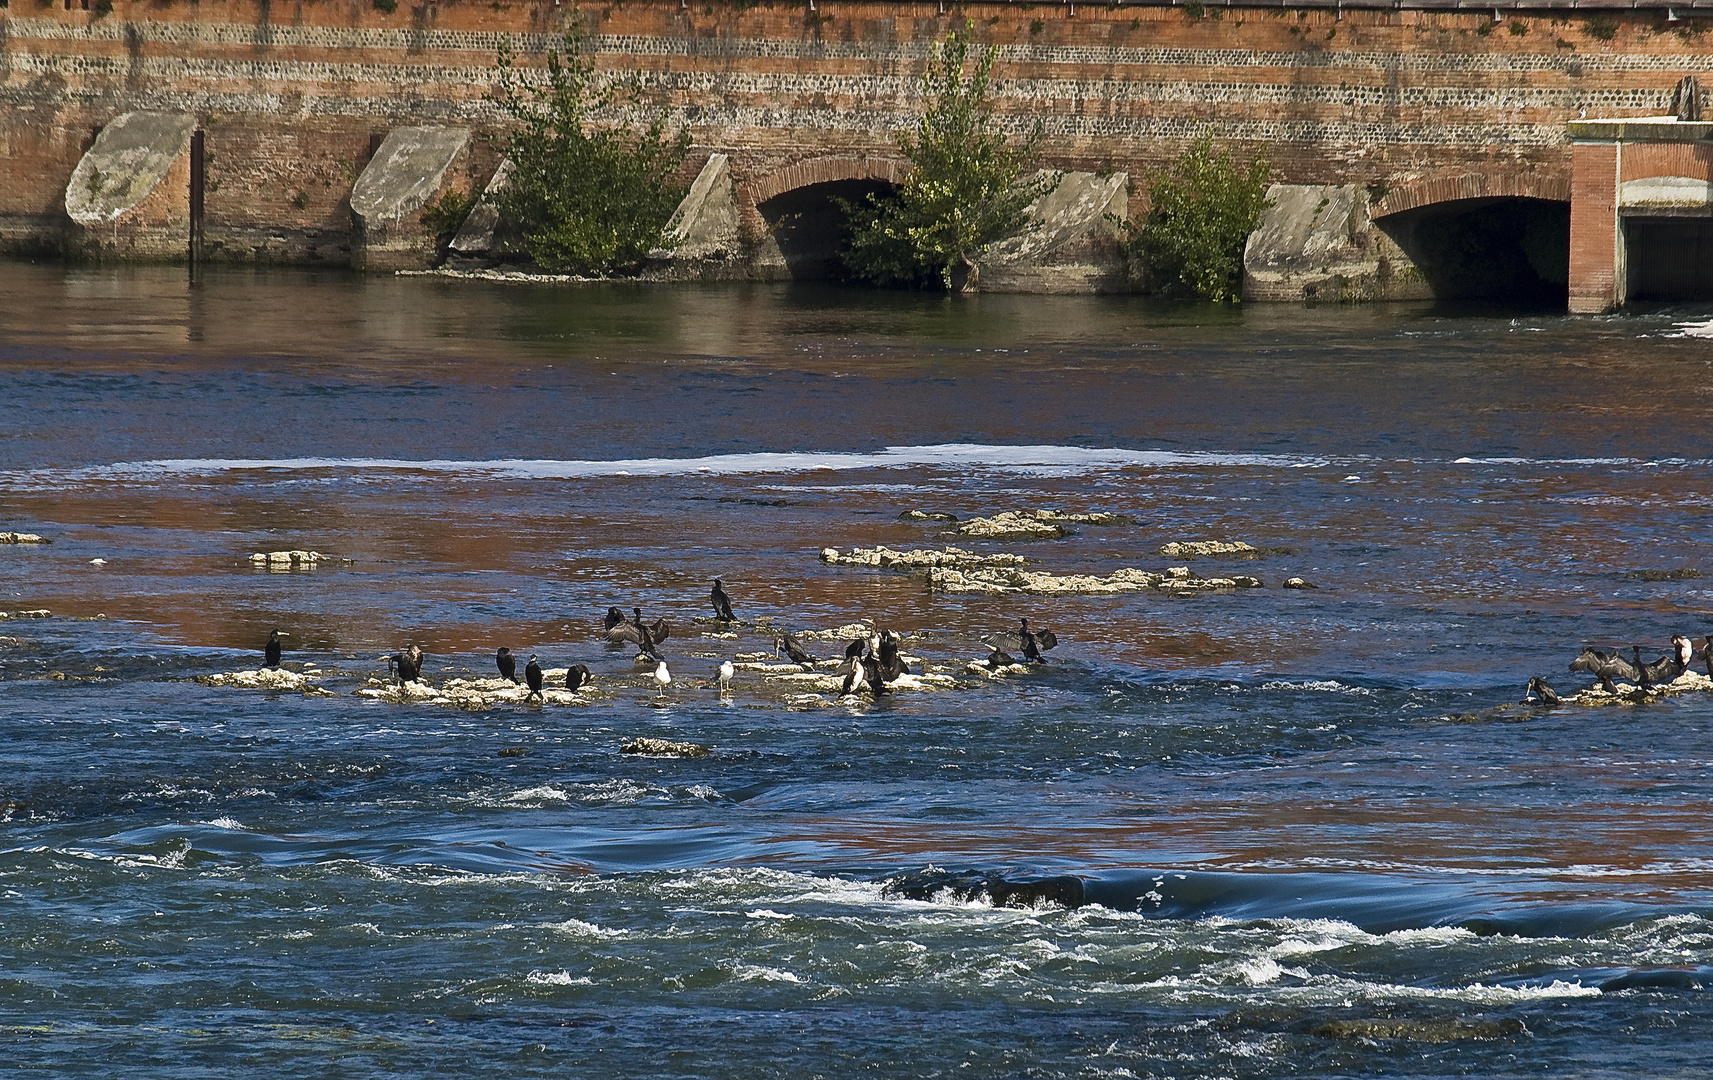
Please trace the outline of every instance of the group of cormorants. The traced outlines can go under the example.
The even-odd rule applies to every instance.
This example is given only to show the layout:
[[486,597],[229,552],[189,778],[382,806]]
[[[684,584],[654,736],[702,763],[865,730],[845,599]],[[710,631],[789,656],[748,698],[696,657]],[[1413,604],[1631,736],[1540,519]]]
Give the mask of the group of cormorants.
[[[1606,693],[1615,694],[1618,679],[1634,685],[1644,694],[1671,682],[1690,669],[1697,654],[1702,658],[1708,677],[1713,679],[1713,633],[1705,636],[1699,652],[1687,637],[1674,633],[1671,652],[1649,663],[1642,660],[1640,646],[1632,646],[1629,659],[1616,649],[1602,650],[1588,646],[1568,665],[1571,671],[1592,674]],[[849,694],[861,683],[876,697],[890,692],[889,685],[912,670],[900,651],[901,635],[884,628],[849,642],[835,676],[842,676],[841,696]],[[609,607],[601,628],[608,645],[636,644],[638,660],[655,662],[653,677],[664,692],[673,678],[659,645],[670,638],[673,626],[663,617],[648,624],[637,606],[628,620],[618,607]],[[1017,663],[1014,653],[1033,663],[1045,663],[1042,653],[1055,647],[1058,641],[1052,631],[1030,630],[1027,618],[1019,620],[1019,631],[986,638],[990,651],[986,666],[994,671]],[[420,678],[425,653],[416,644],[410,644],[387,658],[389,677],[399,686]],[[775,634],[775,656],[782,654],[809,672],[818,661],[789,631]],[[1533,677],[1528,683],[1524,704],[1561,705],[1563,699],[1542,677]],[[721,579],[716,577],[709,597],[717,619],[727,625],[737,620]],[[532,653],[525,666],[524,680],[532,697],[540,697],[545,684],[538,658]],[[517,683],[516,657],[503,645],[495,655],[500,678]],[[264,647],[264,667],[277,668],[281,664],[281,630],[273,629]],[[575,663],[566,670],[565,689],[575,691],[593,680],[589,667]],[[722,693],[729,689],[736,670],[727,659],[715,669],[714,680]]]
[[[1696,656],[1701,656],[1709,678],[1713,678],[1713,634],[1705,636],[1699,654],[1689,639],[1680,633],[1671,636],[1672,652],[1651,662],[1643,661],[1639,646],[1632,645],[1630,658],[1625,658],[1618,649],[1602,650],[1587,645],[1569,665],[1569,671],[1593,674],[1606,694],[1617,694],[1617,680],[1633,684],[1641,694],[1650,694],[1660,687],[1670,683],[1689,670]],[[1523,703],[1553,706],[1562,704],[1562,698],[1542,677],[1529,679]]]
[[[1616,693],[1615,681],[1621,679],[1645,691],[1671,682],[1690,669],[1696,652],[1690,640],[1681,634],[1674,634],[1671,639],[1673,649],[1670,653],[1651,662],[1643,662],[1639,646],[1632,646],[1632,656],[1625,659],[1617,649],[1608,651],[1587,647],[1569,665],[1570,671],[1587,673],[1596,677],[1605,693]],[[1713,679],[1713,635],[1705,635],[1701,654],[1709,677]],[[1541,684],[1550,695],[1551,688]]]
[[[912,670],[900,651],[901,636],[890,629],[880,629],[874,634],[851,641],[834,675],[843,677],[841,696],[849,694],[861,683],[877,696],[890,692],[888,685]],[[609,645],[636,644],[638,661],[652,661],[656,665],[653,676],[663,692],[673,679],[659,645],[671,637],[672,625],[665,617],[646,623],[638,606],[628,619],[618,607],[609,607],[602,624],[603,637]],[[1017,663],[1012,652],[1031,662],[1046,663],[1042,653],[1055,647],[1058,639],[1049,631],[1030,631],[1027,619],[1021,619],[1018,633],[999,634],[987,639],[990,652],[986,665],[994,670]],[[385,658],[390,678],[398,687],[420,678],[425,654],[419,646],[409,643],[402,650]],[[783,653],[807,672],[817,662],[788,631],[775,635],[775,657]],[[730,597],[716,577],[709,597],[717,619],[726,626],[736,621]],[[540,697],[546,681],[537,656],[531,654],[524,669],[524,679],[531,697]],[[495,655],[496,666],[502,679],[517,683],[517,660],[509,648],[501,645]],[[589,667],[576,663],[567,669],[564,688],[573,692],[592,681]],[[281,630],[273,629],[264,648],[264,667],[278,668],[281,660]],[[726,659],[715,669],[714,678],[721,692],[728,690],[736,671],[731,661]]]

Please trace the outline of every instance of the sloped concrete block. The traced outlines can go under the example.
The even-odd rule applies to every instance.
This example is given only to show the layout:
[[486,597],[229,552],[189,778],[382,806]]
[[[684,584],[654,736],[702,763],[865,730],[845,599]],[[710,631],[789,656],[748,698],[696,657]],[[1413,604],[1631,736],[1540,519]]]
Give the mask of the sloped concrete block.
[[514,168],[512,160],[507,156],[500,163],[484,190],[482,198],[476,202],[449,246],[449,251],[455,255],[470,258],[496,257],[511,253],[506,238],[500,235],[501,215],[495,199],[504,191]]
[[[706,161],[665,228],[662,246],[650,252],[646,277],[659,280],[720,280],[747,277],[756,252],[746,250],[740,229],[736,191],[727,154],[715,153]],[[767,241],[782,268],[785,264],[770,236]]]
[[187,259],[189,231],[189,146],[197,121],[190,114],[139,111],[123,113],[105,126],[75,168],[65,190],[66,229],[65,246],[68,257],[154,261]]
[[470,130],[459,128],[428,127],[401,127],[390,132],[356,182],[350,197],[353,226],[352,264],[362,270],[414,269],[429,266],[435,258],[435,240],[421,223],[421,210],[448,191],[456,190],[460,169],[469,152]]
[[983,292],[1082,293],[1123,291],[1129,287],[1127,268],[1119,240],[1128,211],[1128,173],[1069,172],[1057,175],[1057,183],[1031,203],[1027,211],[1028,224],[1016,234],[994,242],[980,260],[973,287]]
[[1368,191],[1357,185],[1274,185],[1267,190],[1269,205],[1245,246],[1243,296],[1248,301],[1332,301],[1418,298],[1427,294],[1421,276],[1401,249],[1371,225]]
[[672,257],[680,259],[710,259],[727,260],[737,257],[740,241],[738,212],[728,155],[718,152],[710,156],[667,225],[665,232]]

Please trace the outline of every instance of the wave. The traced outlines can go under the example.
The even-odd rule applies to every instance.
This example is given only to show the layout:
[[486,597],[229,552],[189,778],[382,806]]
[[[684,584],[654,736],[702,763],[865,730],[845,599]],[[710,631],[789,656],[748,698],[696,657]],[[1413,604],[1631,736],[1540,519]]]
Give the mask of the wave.
[[1057,474],[1145,467],[1225,467],[1312,468],[1329,463],[1321,457],[1245,453],[1091,448],[1055,445],[1001,445],[955,443],[917,446],[895,446],[873,451],[794,451],[721,454],[682,458],[652,457],[608,460],[510,459],[483,460],[307,457],[285,458],[192,458],[134,461],[71,470],[72,479],[154,480],[170,476],[216,475],[231,472],[409,472],[448,475],[473,475],[513,479],[577,479],[630,476],[731,475],[935,467]]
[[128,461],[68,469],[53,467],[0,474],[0,478],[21,486],[102,481],[152,483],[176,477],[210,477],[237,472],[396,480],[407,475],[519,480],[558,480],[639,477],[781,475],[923,468],[1046,477],[1071,476],[1128,469],[1257,468],[1283,470],[1361,467],[1378,463],[1429,466],[1692,468],[1713,464],[1709,460],[1684,458],[1464,456],[1455,458],[1383,459],[1360,455],[1325,456],[1224,451],[1177,451],[1055,445],[1015,445],[947,443],[852,451],[814,450],[718,454],[679,458],[651,457],[616,459],[418,459],[371,457],[183,458]]

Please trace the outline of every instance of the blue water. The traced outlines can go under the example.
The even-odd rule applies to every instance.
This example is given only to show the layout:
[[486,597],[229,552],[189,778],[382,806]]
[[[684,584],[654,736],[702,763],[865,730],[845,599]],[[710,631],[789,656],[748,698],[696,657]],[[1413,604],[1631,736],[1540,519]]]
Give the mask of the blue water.
[[[1584,642],[1664,653],[1670,633],[1713,633],[1707,310],[1663,309],[1607,319],[1439,310],[1424,306],[1209,309],[1123,298],[921,297],[786,287],[521,287],[415,278],[217,273],[193,291],[174,270],[92,271],[0,264],[0,530],[41,533],[54,543],[0,547],[0,1023],[11,1069],[70,1075],[750,1075],[1319,1076],[1702,1076],[1713,1049],[1712,693],[1546,711],[1516,705],[1533,674],[1568,694],[1591,681],[1565,668]],[[1259,575],[1265,587],[1206,595],[984,596],[931,592],[920,576],[823,564],[824,546],[1013,551],[1058,574],[1126,568]],[[865,620],[906,633],[906,649],[947,683],[852,700],[745,668],[728,696],[706,684],[722,657],[771,655],[770,626],[818,633]],[[579,704],[401,702],[384,694],[385,653],[421,644],[431,685],[490,675],[495,646],[596,672]],[[1042,508],[1132,516],[1050,541],[947,540],[907,509],[971,516]],[[672,619],[670,690],[597,633],[609,604]],[[964,668],[1020,616],[1059,635],[1046,665],[995,679]],[[310,694],[193,682],[254,669],[271,627],[287,631],[286,668],[316,675]],[[1164,543],[1229,538],[1275,550],[1257,560],[1165,558]],[[297,548],[328,555],[314,570],[258,570],[249,554]],[[705,597],[719,574],[747,625],[723,638]],[[621,754],[640,735],[710,747],[705,758]]]

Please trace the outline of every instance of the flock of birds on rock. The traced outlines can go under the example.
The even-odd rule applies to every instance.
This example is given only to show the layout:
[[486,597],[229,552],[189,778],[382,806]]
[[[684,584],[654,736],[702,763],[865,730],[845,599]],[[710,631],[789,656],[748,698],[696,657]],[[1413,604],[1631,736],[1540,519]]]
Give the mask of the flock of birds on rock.
[[[1636,687],[1639,694],[1647,695],[1672,682],[1689,670],[1698,653],[1689,639],[1680,633],[1671,636],[1672,652],[1651,662],[1643,661],[1640,646],[1631,646],[1631,657],[1625,658],[1618,649],[1602,650],[1587,646],[1569,665],[1569,671],[1591,674],[1598,680],[1601,690],[1610,695],[1618,695],[1617,681],[1621,680]],[[1563,698],[1541,677],[1533,677],[1528,684],[1522,704],[1560,705]],[[1708,677],[1713,680],[1713,634],[1705,635],[1700,652]]]
[[[1640,646],[1632,646],[1628,659],[1618,651],[1587,647],[1570,663],[1569,670],[1594,675],[1604,693],[1616,695],[1618,680],[1637,686],[1639,693],[1649,694],[1689,671],[1698,651],[1686,636],[1673,634],[1671,652],[1649,663],[1642,660]],[[876,696],[890,693],[889,685],[912,670],[900,651],[901,636],[885,628],[851,641],[833,674],[843,678],[839,696],[849,695],[860,685]],[[618,607],[609,607],[601,628],[608,645],[635,644],[638,662],[654,662],[653,678],[664,693],[673,678],[660,647],[673,633],[667,618],[646,622],[639,607],[633,607],[629,620]],[[1051,631],[1030,631],[1027,619],[1020,619],[1018,633],[997,635],[986,640],[991,651],[985,665],[994,671],[1017,663],[1013,651],[1032,663],[1045,663],[1042,653],[1055,647],[1058,639]],[[413,643],[385,659],[395,686],[420,679],[425,653]],[[817,661],[788,631],[775,634],[775,657],[783,654],[809,672]],[[1523,704],[1562,705],[1563,699],[1542,677],[1530,678]],[[715,578],[709,597],[718,620],[727,626],[737,620],[721,579]],[[546,683],[537,655],[529,655],[523,678],[531,697],[539,698]],[[500,678],[517,683],[517,661],[509,648],[501,646],[495,655]],[[264,667],[279,668],[282,654],[281,630],[273,629],[264,647]],[[565,672],[565,689],[575,691],[593,681],[589,667],[574,663]],[[736,670],[729,658],[716,667],[712,679],[722,693],[729,690]],[[1709,678],[1713,680],[1713,634],[1708,634],[1699,653]]]
[[[833,674],[843,678],[839,696],[850,695],[860,684],[877,696],[891,692],[888,686],[912,670],[900,652],[901,636],[888,628],[851,641]],[[601,630],[608,645],[635,644],[638,662],[654,662],[653,678],[663,693],[674,681],[660,646],[672,636],[672,625],[665,617],[647,623],[639,606],[628,619],[618,607],[608,607]],[[986,666],[993,671],[1018,663],[1012,652],[1033,663],[1046,663],[1042,653],[1055,647],[1058,639],[1051,631],[1030,631],[1027,619],[1020,619],[1019,632],[996,635],[985,640],[990,650]],[[420,679],[425,656],[421,647],[409,642],[398,652],[385,657],[389,678],[398,688]],[[817,661],[790,632],[776,633],[774,655],[783,654],[809,672]],[[715,579],[709,596],[718,621],[726,625],[738,621],[720,578]],[[532,698],[540,698],[546,682],[537,655],[531,654],[526,663],[523,680]],[[517,683],[517,660],[508,646],[498,647],[494,661],[501,679]],[[281,630],[273,629],[264,648],[264,668],[279,668],[282,655]],[[574,663],[565,672],[565,689],[575,691],[593,681],[589,667]],[[722,694],[729,689],[736,672],[733,662],[727,658],[713,671],[713,680]]]

